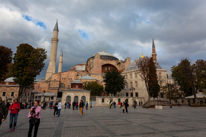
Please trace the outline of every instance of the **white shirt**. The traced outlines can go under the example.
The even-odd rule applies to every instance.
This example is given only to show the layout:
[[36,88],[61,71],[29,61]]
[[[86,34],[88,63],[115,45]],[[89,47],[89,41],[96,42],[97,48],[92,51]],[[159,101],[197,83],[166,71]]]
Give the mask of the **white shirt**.
[[57,106],[58,106],[58,109],[61,109],[61,102],[59,102]]

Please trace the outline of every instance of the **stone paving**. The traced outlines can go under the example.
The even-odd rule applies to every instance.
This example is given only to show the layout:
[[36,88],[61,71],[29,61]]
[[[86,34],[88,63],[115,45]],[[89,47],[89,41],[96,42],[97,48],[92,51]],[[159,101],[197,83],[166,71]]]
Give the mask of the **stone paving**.
[[[119,108],[113,109],[115,108],[110,109],[107,107],[97,107],[89,108],[89,110],[84,110],[84,114],[85,115],[81,116],[79,110],[65,109],[61,109],[61,117],[53,117],[53,110],[50,109],[42,110],[41,115],[42,116],[40,125],[38,133],[38,137],[121,137],[119,136],[128,137],[195,137],[202,137],[206,136],[206,108],[192,108],[185,106],[180,107],[174,107],[171,109],[168,107],[164,107],[163,110],[149,109],[145,109],[138,107],[135,109],[129,106],[129,113],[122,113],[122,110]],[[15,131],[9,134],[9,116],[0,128],[0,137],[27,137],[28,130],[29,126],[28,117],[27,119],[28,110],[21,110],[18,119],[17,126]]]

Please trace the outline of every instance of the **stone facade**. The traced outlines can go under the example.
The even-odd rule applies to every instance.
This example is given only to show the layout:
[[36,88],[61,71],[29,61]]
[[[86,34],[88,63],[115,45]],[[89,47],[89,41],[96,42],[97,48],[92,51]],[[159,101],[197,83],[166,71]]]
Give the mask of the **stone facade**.
[[[90,92],[89,90],[77,89],[69,89],[67,90],[62,90],[62,99],[61,103],[62,101],[62,106],[64,106],[65,102],[69,102],[72,103],[74,101],[80,103],[80,100],[84,100],[85,104],[87,101],[89,105],[90,103]],[[82,99],[84,98],[87,100]],[[75,99],[76,97],[76,101]]]
[[[17,99],[19,90],[19,85],[14,82],[13,83],[13,78],[11,77],[12,78],[8,78],[8,79],[12,79],[12,81],[9,82],[8,80],[7,82],[7,78],[5,81],[0,83],[0,97],[2,97],[2,100],[6,101],[7,99],[9,102],[13,102],[16,97]],[[26,89],[26,90],[21,99],[19,100],[24,103],[25,102],[29,102],[31,99],[31,93],[32,89]]]

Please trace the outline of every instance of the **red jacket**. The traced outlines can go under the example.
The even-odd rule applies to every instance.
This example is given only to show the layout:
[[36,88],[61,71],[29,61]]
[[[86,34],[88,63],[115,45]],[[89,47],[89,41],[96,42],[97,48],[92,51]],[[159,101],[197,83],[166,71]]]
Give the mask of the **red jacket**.
[[[20,109],[21,109],[20,104],[21,103],[14,103],[12,104],[11,104],[9,108],[10,112],[10,113],[15,114],[19,113]],[[18,106],[18,110],[17,108]],[[12,108],[13,108],[13,109],[12,110]]]

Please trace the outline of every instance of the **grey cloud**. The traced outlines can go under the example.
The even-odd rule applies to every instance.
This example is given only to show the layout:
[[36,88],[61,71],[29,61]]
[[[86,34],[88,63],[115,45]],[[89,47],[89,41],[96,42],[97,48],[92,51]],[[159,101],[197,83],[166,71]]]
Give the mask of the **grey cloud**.
[[[36,43],[42,39],[43,39],[51,43],[52,32],[56,19],[59,18],[59,39],[57,60],[62,47],[64,52],[63,65],[63,71],[69,70],[71,66],[81,63],[85,63],[87,59],[104,48],[106,52],[117,53],[125,59],[127,57],[131,57],[132,60],[141,56],[141,49],[143,49],[145,56],[151,56],[151,49],[147,46],[143,46],[147,43],[151,43],[152,36],[154,36],[157,49],[161,49],[161,53],[156,57],[161,66],[169,70],[171,66],[176,65],[179,60],[183,57],[187,57],[193,60],[201,58],[205,59],[206,57],[204,52],[206,49],[206,26],[205,28],[206,17],[204,14],[206,10],[205,6],[206,4],[205,0],[197,0],[199,1],[189,0],[173,1],[157,0],[153,1],[149,0],[133,0],[129,1],[125,0],[119,0],[107,1],[103,0],[73,1],[64,0],[60,1],[52,0],[30,1],[24,0],[18,1],[12,0],[14,1],[4,1],[0,2],[3,7],[7,7],[19,12],[23,15],[28,15],[45,23],[47,30],[36,29],[28,25],[21,25],[26,23],[22,19],[22,22],[12,22],[10,26],[8,23],[0,22],[0,25],[5,27],[0,29],[0,44],[11,47],[14,52],[17,45],[26,42],[34,46],[40,46]],[[82,29],[88,33],[89,39],[87,40],[81,38],[77,29]],[[44,69],[38,79],[44,78],[48,64],[50,52],[50,46],[48,52],[48,58],[45,62],[46,64]],[[147,20],[149,24],[145,23]],[[135,43],[137,40],[139,44]]]

